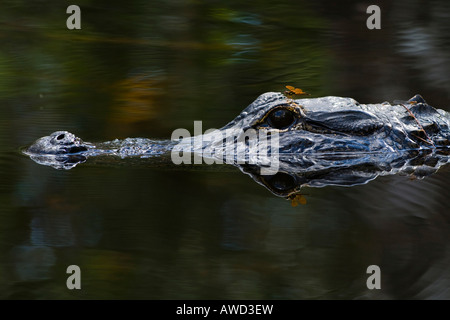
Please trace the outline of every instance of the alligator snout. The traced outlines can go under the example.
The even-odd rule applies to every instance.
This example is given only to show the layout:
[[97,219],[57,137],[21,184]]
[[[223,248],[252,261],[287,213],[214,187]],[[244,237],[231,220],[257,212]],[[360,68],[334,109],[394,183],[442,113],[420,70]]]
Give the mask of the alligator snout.
[[41,155],[46,154],[54,155],[59,154],[73,154],[89,150],[86,145],[82,140],[71,133],[66,131],[57,131],[48,136],[39,139],[26,150],[26,153],[33,154],[37,154]]

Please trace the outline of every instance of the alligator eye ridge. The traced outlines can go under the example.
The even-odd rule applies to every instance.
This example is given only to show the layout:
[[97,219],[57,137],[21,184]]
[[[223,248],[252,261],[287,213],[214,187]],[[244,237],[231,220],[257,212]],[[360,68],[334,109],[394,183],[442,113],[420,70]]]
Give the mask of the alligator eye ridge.
[[285,129],[289,127],[296,122],[296,117],[292,111],[288,109],[284,108],[278,108],[273,110],[272,110],[267,117],[267,122],[270,127],[277,129]]

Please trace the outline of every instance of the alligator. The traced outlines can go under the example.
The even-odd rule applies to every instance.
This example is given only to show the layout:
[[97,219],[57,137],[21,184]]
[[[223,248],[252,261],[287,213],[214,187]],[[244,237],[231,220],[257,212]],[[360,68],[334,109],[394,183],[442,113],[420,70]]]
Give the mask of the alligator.
[[[406,101],[374,104],[361,104],[351,98],[331,96],[316,98],[293,99],[281,93],[269,92],[261,95],[233,120],[219,130],[192,137],[178,137],[161,141],[142,138],[129,138],[98,143],[85,142],[70,132],[58,131],[39,139],[23,151],[37,163],[60,169],[70,169],[90,158],[96,157],[143,158],[163,157],[167,160],[169,155],[180,154],[197,154],[204,158],[237,166],[256,181],[278,196],[289,197],[298,192],[302,186],[321,187],[329,185],[350,186],[366,183],[380,175],[387,175],[401,173],[422,177],[433,173],[449,161],[450,147],[450,113],[430,106],[419,94]],[[276,172],[263,173],[260,169],[271,165],[271,159],[277,162]],[[261,149],[261,144],[269,150],[264,159],[251,156]],[[234,156],[225,156],[224,150],[231,146],[236,151]],[[277,136],[276,149],[266,141]],[[247,139],[241,137],[252,129],[256,134]],[[237,159],[241,153],[247,153],[244,158]],[[264,133],[266,138],[262,141],[260,133]]]

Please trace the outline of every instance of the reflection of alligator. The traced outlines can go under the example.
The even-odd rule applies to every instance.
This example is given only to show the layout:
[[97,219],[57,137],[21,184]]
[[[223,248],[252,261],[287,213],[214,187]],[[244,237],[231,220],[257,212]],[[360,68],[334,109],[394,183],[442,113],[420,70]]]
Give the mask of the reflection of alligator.
[[419,94],[405,102],[393,104],[388,103],[363,105],[350,98],[330,97],[292,100],[279,93],[267,93],[260,96],[237,117],[217,132],[231,134],[235,137],[227,140],[225,135],[218,142],[211,138],[219,136],[209,134],[173,141],[157,141],[140,138],[130,138],[96,144],[86,143],[69,132],[59,131],[38,140],[25,151],[34,161],[60,169],[69,169],[91,157],[109,155],[146,158],[170,153],[174,146],[189,145],[191,149],[181,148],[185,151],[196,152],[208,150],[212,158],[220,159],[214,152],[222,143],[241,144],[248,147],[249,141],[240,142],[239,136],[249,129],[279,134],[279,148],[277,158],[279,162],[279,172],[275,175],[261,176],[258,170],[262,165],[258,163],[237,164],[236,159],[226,159],[227,163],[235,164],[277,195],[286,196],[298,190],[301,185],[319,186],[332,185],[341,185],[348,186],[366,183],[377,176],[402,172],[421,177],[436,171],[440,166],[448,162],[450,151],[450,116],[448,112],[430,107]]

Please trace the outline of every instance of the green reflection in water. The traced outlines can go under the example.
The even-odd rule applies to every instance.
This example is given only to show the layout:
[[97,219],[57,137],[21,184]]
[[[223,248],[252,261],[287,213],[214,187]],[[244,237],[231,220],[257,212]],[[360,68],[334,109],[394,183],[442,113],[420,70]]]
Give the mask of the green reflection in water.
[[[307,205],[292,208],[289,202],[277,199],[236,170],[226,169],[189,171],[123,167],[103,168],[92,165],[65,172],[43,167],[13,153],[18,148],[56,130],[68,130],[89,141],[102,141],[133,136],[167,139],[174,128],[184,127],[190,129],[194,120],[204,120],[204,128],[223,126],[260,94],[267,91],[282,91],[286,83],[301,88],[315,96],[331,95],[330,82],[348,83],[350,79],[379,99],[379,91],[388,92],[394,81],[376,75],[393,73],[397,82],[410,86],[411,73],[403,71],[408,81],[401,82],[393,52],[387,52],[396,38],[370,35],[361,31],[353,32],[360,22],[346,17],[347,3],[336,13],[314,9],[305,1],[253,2],[204,3],[197,1],[76,1],[82,10],[82,31],[68,31],[65,27],[67,1],[4,1],[0,13],[0,191],[0,298],[7,298],[289,298],[354,298],[366,295],[364,266],[374,263],[385,263],[388,275],[402,285],[390,290],[394,297],[411,283],[435,281],[437,288],[446,288],[442,275],[447,270],[445,213],[446,177],[427,183],[419,182],[410,187],[422,194],[420,212],[404,197],[399,205],[393,190],[406,183],[393,177],[367,186],[343,190],[339,188],[310,191]],[[82,267],[82,291],[67,291],[65,268],[72,263]],[[405,227],[402,212],[421,214],[424,218],[413,221],[417,227]],[[428,261],[432,266],[424,279],[416,276],[428,268]],[[409,297],[421,292],[419,286],[408,290]],[[408,190],[403,194],[418,200],[418,194]],[[418,266],[418,272],[408,274],[408,266]],[[414,7],[400,3],[400,12]],[[370,50],[365,50],[367,38],[373,41]],[[394,203],[395,211],[379,204]],[[341,64],[352,72],[335,70]],[[331,42],[332,27],[338,29]],[[332,43],[342,43],[339,52]]]

